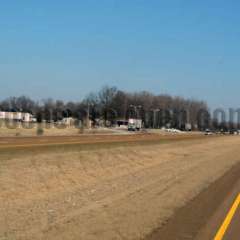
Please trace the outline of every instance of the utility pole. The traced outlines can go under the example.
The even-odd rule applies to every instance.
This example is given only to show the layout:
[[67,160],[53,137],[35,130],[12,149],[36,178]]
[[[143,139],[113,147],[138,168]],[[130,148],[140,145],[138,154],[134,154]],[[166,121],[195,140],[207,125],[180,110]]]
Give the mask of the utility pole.
[[157,116],[156,115],[158,111],[159,113],[160,109],[154,109],[152,110],[153,112],[153,128],[156,128],[156,118]]
[[87,122],[86,126],[87,124],[87,128],[90,128],[90,106],[93,106],[93,104],[90,104],[88,101],[87,108],[87,120],[86,118]]
[[130,107],[134,109],[135,116],[138,120],[139,118],[139,109],[143,108],[142,107],[141,105],[135,106],[137,105],[130,105]]

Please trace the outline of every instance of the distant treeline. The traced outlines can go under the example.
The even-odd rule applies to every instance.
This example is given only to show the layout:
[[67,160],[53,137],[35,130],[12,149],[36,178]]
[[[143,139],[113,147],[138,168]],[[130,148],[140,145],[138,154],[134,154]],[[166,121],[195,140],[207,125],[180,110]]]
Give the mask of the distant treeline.
[[37,118],[38,123],[43,120],[50,121],[57,121],[67,117],[72,117],[81,120],[88,118],[89,117],[95,124],[99,118],[100,119],[107,124],[115,124],[118,120],[122,120],[130,118],[140,118],[143,120],[145,127],[150,127],[159,128],[164,126],[181,129],[186,127],[186,125],[190,126],[193,128],[204,128],[210,118],[208,111],[208,107],[205,102],[192,99],[187,99],[180,97],[174,97],[167,95],[155,95],[146,91],[131,93],[120,90],[115,87],[109,87],[107,86],[102,88],[99,92],[89,94],[86,98],[79,102],[66,102],[59,100],[47,99],[40,101],[35,101],[25,96],[17,97],[11,97],[0,102],[0,111],[19,111],[32,113]]

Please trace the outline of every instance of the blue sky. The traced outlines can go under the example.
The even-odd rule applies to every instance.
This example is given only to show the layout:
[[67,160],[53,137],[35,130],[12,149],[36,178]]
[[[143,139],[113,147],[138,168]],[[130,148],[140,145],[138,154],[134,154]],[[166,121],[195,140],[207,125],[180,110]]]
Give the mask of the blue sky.
[[0,1],[1,5],[0,12],[0,98],[25,94],[36,99],[49,97],[67,100],[81,100],[88,92],[97,91],[102,85],[114,85],[121,89],[129,91],[147,90],[156,93],[166,93],[187,97],[207,100],[211,107],[238,107],[240,102],[240,83],[239,79],[240,61],[240,13],[240,2],[215,0],[207,1],[162,1],[156,0],[82,1],[43,0],[39,1]]

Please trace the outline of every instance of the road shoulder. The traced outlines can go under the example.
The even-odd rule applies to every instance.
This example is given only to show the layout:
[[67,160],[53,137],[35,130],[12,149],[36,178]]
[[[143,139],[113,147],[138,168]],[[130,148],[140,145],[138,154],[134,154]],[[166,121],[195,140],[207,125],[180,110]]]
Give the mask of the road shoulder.
[[240,189],[240,163],[239,163],[233,167],[229,171],[203,191],[185,206],[177,210],[173,216],[166,223],[146,237],[145,240],[176,240],[197,239],[195,240],[206,239],[213,239],[222,223],[237,195]]

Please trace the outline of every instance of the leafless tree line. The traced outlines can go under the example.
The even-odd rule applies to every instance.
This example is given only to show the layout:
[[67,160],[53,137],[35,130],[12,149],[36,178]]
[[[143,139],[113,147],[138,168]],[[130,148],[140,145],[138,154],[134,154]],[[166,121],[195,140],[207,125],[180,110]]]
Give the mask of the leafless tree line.
[[180,97],[174,97],[167,95],[156,95],[146,91],[130,93],[120,90],[115,87],[104,86],[99,92],[88,94],[86,98],[79,102],[66,102],[59,100],[47,99],[40,101],[35,101],[25,96],[17,97],[11,97],[0,102],[0,111],[19,111],[32,113],[36,117],[38,122],[41,122],[43,119],[49,121],[57,121],[67,117],[72,117],[81,120],[87,117],[89,117],[95,124],[97,119],[101,119],[106,122],[113,124],[118,120],[132,118],[140,118],[143,120],[145,127],[160,128],[167,125],[174,128],[182,128],[187,124],[191,124],[192,128],[203,127],[209,121],[210,117],[208,113],[208,107],[205,102],[192,99],[187,99]]

